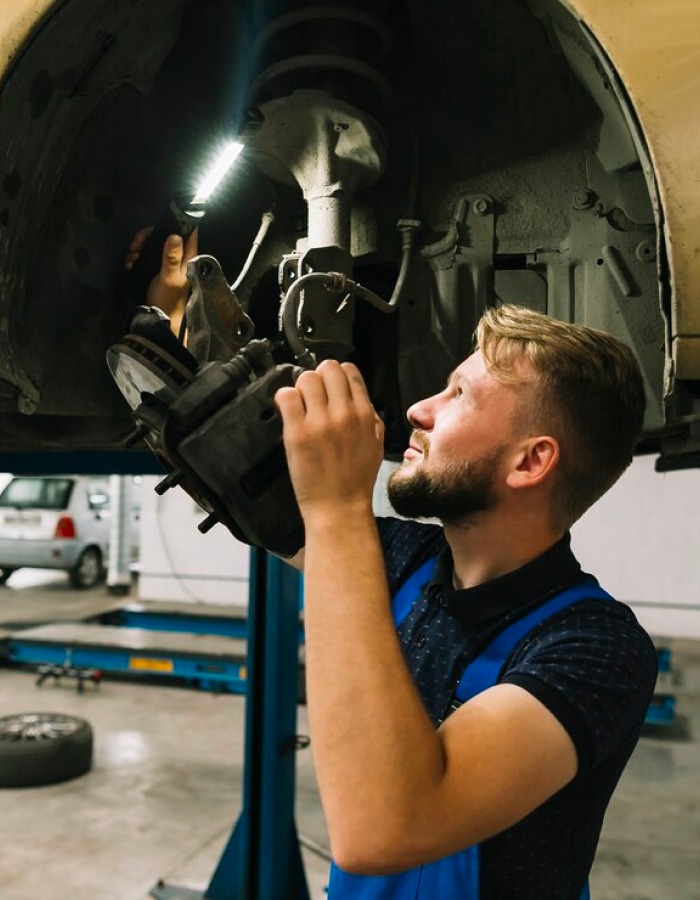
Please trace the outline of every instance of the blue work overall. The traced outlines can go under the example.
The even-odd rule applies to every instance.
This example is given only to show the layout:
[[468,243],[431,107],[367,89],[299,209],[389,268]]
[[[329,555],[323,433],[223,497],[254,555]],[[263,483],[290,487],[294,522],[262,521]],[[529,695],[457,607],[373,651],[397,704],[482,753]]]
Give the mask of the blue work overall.
[[[450,900],[480,900],[480,864],[479,845],[475,845],[448,857],[391,876],[365,876],[346,873],[332,863],[328,895],[330,900]],[[591,577],[547,600],[502,630],[466,668],[455,692],[455,699],[461,704],[498,683],[499,674],[504,664],[521,640],[541,622],[579,600],[585,598],[612,599]],[[431,558],[409,577],[392,599],[392,614],[397,628],[409,613],[423,586],[432,576],[438,558]],[[586,883],[579,900],[589,900],[590,892]]]

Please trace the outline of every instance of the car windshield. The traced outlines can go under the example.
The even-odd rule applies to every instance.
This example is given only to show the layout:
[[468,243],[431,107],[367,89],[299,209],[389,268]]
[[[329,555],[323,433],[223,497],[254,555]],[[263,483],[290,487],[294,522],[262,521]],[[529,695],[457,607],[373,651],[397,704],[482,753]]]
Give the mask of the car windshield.
[[73,482],[69,479],[51,478],[16,478],[9,482],[0,495],[0,507],[29,508],[60,510],[67,507]]

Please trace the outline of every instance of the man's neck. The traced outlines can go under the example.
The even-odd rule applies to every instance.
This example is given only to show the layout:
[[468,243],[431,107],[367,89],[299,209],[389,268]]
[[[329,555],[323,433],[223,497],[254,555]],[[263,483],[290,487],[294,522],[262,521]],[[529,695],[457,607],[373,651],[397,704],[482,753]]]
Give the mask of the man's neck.
[[462,589],[476,586],[514,571],[542,554],[557,542],[563,535],[542,527],[540,522],[524,521],[520,519],[515,523],[487,513],[476,517],[466,527],[447,523],[444,527],[445,535],[452,552],[454,567],[453,579],[455,588]]

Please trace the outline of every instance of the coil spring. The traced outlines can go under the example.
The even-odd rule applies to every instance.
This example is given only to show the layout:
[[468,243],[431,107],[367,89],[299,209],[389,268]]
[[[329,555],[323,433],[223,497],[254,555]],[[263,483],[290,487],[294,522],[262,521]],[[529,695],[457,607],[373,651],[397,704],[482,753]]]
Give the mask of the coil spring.
[[342,99],[367,105],[375,105],[387,102],[391,95],[391,84],[375,65],[389,54],[392,44],[391,32],[381,20],[371,13],[352,6],[319,5],[294,10],[277,17],[261,30],[251,49],[253,67],[260,70],[250,89],[250,102],[254,103],[289,94],[300,88],[329,90]]

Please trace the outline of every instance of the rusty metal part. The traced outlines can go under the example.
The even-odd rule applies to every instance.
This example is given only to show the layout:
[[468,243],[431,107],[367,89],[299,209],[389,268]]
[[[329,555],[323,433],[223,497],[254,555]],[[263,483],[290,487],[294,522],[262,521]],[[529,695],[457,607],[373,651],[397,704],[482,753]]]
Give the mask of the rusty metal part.
[[697,158],[700,135],[700,120],[697,114],[698,66],[698,43],[687,38],[696,35],[700,26],[700,6],[688,2],[677,8],[650,0],[630,0],[622,15],[619,4],[588,0],[566,0],[566,5],[585,26],[601,48],[601,66],[606,78],[606,89],[617,92],[638,140],[644,143],[642,156],[648,155],[645,171],[655,205],[655,214],[663,229],[662,236],[673,288],[669,308],[671,348],[675,377],[695,380],[700,378],[700,306],[695,300],[700,270],[700,183],[697,178]]
[[200,364],[216,360],[225,361],[234,355],[254,336],[254,324],[245,312],[227,282],[218,261],[213,256],[201,255],[191,260],[187,267],[188,279],[192,288],[192,294],[187,304],[186,313],[188,332],[188,349]]
[[264,173],[280,183],[301,188],[308,207],[308,248],[336,246],[346,250],[350,249],[352,194],[376,182],[383,172],[386,162],[384,138],[376,122],[365,113],[323,91],[298,89],[293,95],[270,101],[260,107],[265,120],[250,144],[250,153]]

